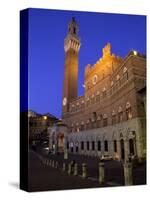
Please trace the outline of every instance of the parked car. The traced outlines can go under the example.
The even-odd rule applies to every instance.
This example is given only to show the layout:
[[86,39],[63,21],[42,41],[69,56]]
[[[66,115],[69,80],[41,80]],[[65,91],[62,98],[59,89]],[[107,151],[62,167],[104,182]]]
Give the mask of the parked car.
[[112,156],[108,155],[102,155],[101,160],[112,160],[113,159]]

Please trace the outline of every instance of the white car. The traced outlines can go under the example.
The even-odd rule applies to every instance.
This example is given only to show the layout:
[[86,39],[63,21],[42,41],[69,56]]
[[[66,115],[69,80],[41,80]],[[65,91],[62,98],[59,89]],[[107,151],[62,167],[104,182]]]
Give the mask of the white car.
[[112,158],[112,156],[108,155],[102,155],[101,160],[111,160]]

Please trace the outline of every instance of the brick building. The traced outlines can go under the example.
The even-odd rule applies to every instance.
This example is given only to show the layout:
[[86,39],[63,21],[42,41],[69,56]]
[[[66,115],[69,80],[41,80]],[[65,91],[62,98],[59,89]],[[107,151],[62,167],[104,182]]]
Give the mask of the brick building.
[[81,43],[78,34],[78,25],[73,17],[68,26],[68,33],[65,39],[64,46],[65,53],[64,76],[63,98],[62,111],[62,120],[67,126],[67,130],[64,134],[65,139],[64,148],[67,148],[70,153],[79,154],[98,156],[109,156],[119,160],[124,159],[128,160],[129,157],[141,159],[145,158],[146,154],[146,119],[145,110],[146,88],[146,57],[135,51],[131,51],[123,58],[117,56],[111,52],[111,45],[109,42],[102,50],[102,56],[92,67],[89,63],[85,68],[84,79],[84,87],[85,91],[83,96],[77,96],[78,68],[78,55]]

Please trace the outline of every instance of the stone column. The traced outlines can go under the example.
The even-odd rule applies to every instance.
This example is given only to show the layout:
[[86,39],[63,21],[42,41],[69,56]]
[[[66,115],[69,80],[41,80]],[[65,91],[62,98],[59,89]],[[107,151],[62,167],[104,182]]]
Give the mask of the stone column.
[[132,163],[128,162],[125,162],[124,165],[124,181],[125,185],[133,185],[133,181],[132,168]]
[[74,175],[77,176],[78,174],[78,164],[76,162],[74,165]]
[[99,163],[99,183],[102,184],[104,183],[105,179],[105,174],[104,167],[104,163]]
[[82,177],[85,178],[87,177],[87,167],[86,163],[82,163]]

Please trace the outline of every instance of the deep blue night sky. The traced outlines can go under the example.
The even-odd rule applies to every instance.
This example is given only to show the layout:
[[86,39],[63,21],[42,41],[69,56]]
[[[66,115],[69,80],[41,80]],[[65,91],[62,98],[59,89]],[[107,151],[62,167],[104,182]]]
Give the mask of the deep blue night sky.
[[83,95],[83,87],[82,87],[84,75],[84,68],[88,63],[92,65],[102,56],[102,49],[108,41],[110,42],[112,47],[112,52],[123,57],[131,50],[136,50],[143,54],[146,54],[146,16],[131,15],[111,14],[66,11],[61,11],[42,9],[30,9],[29,14],[29,109],[33,110],[39,113],[45,113],[49,112],[60,118],[61,116],[62,94],[64,70],[64,39],[67,33],[67,26],[72,16],[74,16],[79,26],[79,35],[81,39],[81,46],[79,54],[79,67],[78,90],[78,95]]

